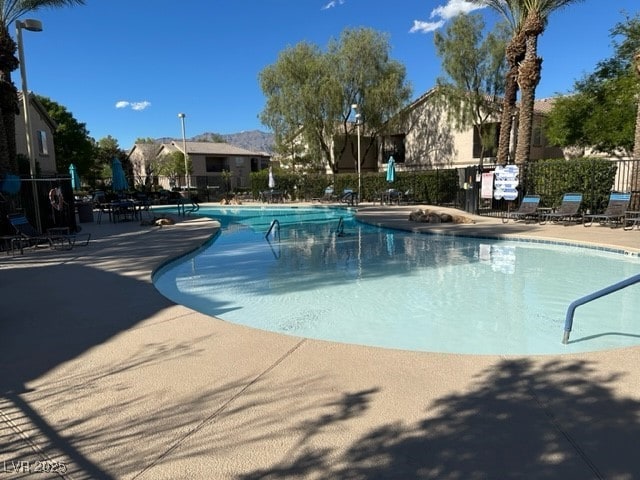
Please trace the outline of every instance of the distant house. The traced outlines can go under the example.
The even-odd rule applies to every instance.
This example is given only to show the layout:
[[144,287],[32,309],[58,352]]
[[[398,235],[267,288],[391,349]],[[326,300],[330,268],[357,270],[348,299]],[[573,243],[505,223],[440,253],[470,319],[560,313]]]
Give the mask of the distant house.
[[135,185],[152,183],[154,173],[153,168],[153,164],[161,147],[161,145],[157,143],[136,143],[130,150],[128,154],[128,158],[132,166],[132,171]]
[[[187,154],[191,163],[190,186],[205,187],[209,185],[221,185],[226,181],[223,172],[228,172],[231,189],[240,188],[248,188],[250,184],[250,174],[269,167],[270,155],[266,153],[249,151],[226,143],[200,142],[186,141]],[[183,153],[183,141],[169,141],[171,142],[155,145],[155,155],[149,153],[149,148],[154,148],[153,144],[137,144],[130,150],[129,155],[137,182],[143,182],[151,174],[149,158],[157,158],[176,152]],[[160,179],[160,184],[166,188],[177,186],[184,186],[184,177],[175,179],[176,183],[172,185],[170,179]]]
[[[57,125],[54,120],[50,118],[45,108],[33,93],[29,92],[29,97],[31,132],[31,136],[32,152],[40,169],[40,174],[45,176],[50,175],[55,175],[57,171],[53,135]],[[23,97],[22,92],[18,92],[19,106],[19,113],[16,117],[15,122],[16,146],[17,153],[28,157],[26,134],[23,105]]]

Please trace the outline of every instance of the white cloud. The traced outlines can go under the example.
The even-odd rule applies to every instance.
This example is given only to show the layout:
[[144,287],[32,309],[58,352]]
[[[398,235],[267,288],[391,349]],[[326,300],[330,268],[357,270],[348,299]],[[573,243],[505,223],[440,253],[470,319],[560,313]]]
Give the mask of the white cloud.
[[464,0],[449,0],[446,5],[437,7],[431,12],[430,18],[439,17],[444,20],[449,20],[460,14],[466,14],[479,9],[485,8],[486,7]]
[[409,33],[426,33],[431,32],[441,27],[449,20],[461,14],[466,14],[486,7],[464,0],[448,0],[448,2],[444,5],[439,6],[433,9],[430,15],[430,19],[436,19],[435,21],[429,22],[418,20],[414,20],[414,23]]
[[410,30],[410,33],[426,33],[434,31],[443,26],[445,22],[441,20],[437,22],[429,22],[414,20],[414,24]]
[[150,106],[151,106],[151,103],[147,101],[143,101],[141,102],[134,102],[131,104],[131,108],[136,111],[139,111],[144,110]]
[[322,7],[322,10],[326,10],[332,8],[333,8],[339,5],[343,5],[346,1],[347,0],[332,0]]
[[115,106],[117,109],[121,109],[129,107],[135,111],[141,111],[151,106],[151,104],[149,101],[131,102],[123,100],[116,102]]

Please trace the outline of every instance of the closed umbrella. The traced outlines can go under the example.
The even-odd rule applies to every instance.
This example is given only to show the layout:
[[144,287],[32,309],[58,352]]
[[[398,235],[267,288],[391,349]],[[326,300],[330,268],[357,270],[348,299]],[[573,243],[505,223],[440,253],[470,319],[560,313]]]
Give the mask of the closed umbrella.
[[70,164],[69,168],[69,172],[71,179],[71,185],[73,190],[78,190],[80,187],[80,179],[78,175],[77,170],[74,164]]
[[123,191],[128,189],[128,184],[121,162],[117,158],[113,158],[111,167],[112,169],[112,187],[114,191]]
[[272,167],[269,167],[268,182],[268,187],[271,189],[275,188],[275,180],[273,174]]
[[387,172],[386,178],[387,182],[392,183],[395,181],[395,161],[392,155],[389,159],[388,161]]

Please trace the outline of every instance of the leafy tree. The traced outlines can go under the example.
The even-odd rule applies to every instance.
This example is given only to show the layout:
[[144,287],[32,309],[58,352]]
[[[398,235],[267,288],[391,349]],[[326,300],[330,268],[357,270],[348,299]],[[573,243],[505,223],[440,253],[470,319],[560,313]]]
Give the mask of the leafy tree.
[[97,141],[94,146],[94,161],[89,178],[89,183],[95,186],[96,180],[102,180],[111,176],[111,163],[114,158],[118,158],[121,162],[124,170],[127,175],[131,176],[131,166],[130,162],[127,158],[127,154],[120,148],[117,140],[109,135]]
[[437,79],[444,93],[445,103],[458,128],[462,130],[471,126],[477,129],[482,141],[480,164],[482,166],[485,148],[494,146],[495,132],[495,121],[498,111],[498,96],[503,94],[506,65],[504,54],[509,31],[503,26],[499,26],[495,32],[488,34],[483,40],[484,23],[480,15],[458,15],[449,25],[445,33],[435,32],[434,39],[437,54],[443,59],[443,68],[448,77]]
[[16,56],[17,45],[11,37],[9,31],[12,24],[25,14],[47,7],[58,7],[78,5],[83,5],[85,0],[0,0],[0,175],[9,172],[17,172],[15,133],[15,116],[19,113],[18,106],[17,90],[11,78],[11,72],[18,68],[19,62]]
[[[154,168],[158,175],[169,177],[171,184],[177,184],[179,179],[185,177],[184,154],[180,151],[176,151],[157,157]],[[188,165],[188,166],[191,171],[191,165]]]
[[260,115],[260,120],[274,132],[276,142],[283,149],[301,135],[311,151],[321,152],[323,159],[335,174],[338,170],[338,161],[350,144],[354,152],[355,147],[350,139],[353,135],[352,105],[357,104],[366,126],[365,152],[373,146],[374,138],[387,127],[386,123],[409,99],[411,91],[405,80],[406,74],[405,68],[398,62],[390,59],[390,49],[387,37],[370,29],[346,29],[338,40],[331,40],[325,54],[316,46],[302,42],[281,52],[276,63],[265,68],[260,74],[261,87],[267,99],[265,108]]
[[86,127],[86,124],[78,122],[73,116],[65,107],[46,97],[41,96],[37,96],[38,100],[42,103],[50,117],[56,122],[57,126],[53,134],[57,167],[58,171],[64,172],[68,171],[69,165],[73,164],[77,167],[78,174],[82,176],[90,172],[93,164],[94,149],[92,140]]
[[[138,157],[140,161],[133,166],[133,173],[137,184],[143,185],[146,187],[150,187],[153,176],[158,174],[157,169],[158,163],[157,156],[160,146],[153,138],[138,138],[135,142],[135,147],[138,153]],[[144,165],[144,169],[140,168]],[[143,176],[143,170],[145,174]]]
[[575,94],[557,99],[545,123],[545,133],[552,143],[561,146],[591,147],[598,151],[614,155],[629,155],[634,149],[638,118],[637,98],[640,93],[640,87],[634,68],[633,53],[640,50],[640,14],[632,18],[626,17],[624,22],[618,23],[611,31],[614,48],[614,57],[599,62],[594,72],[575,83]]

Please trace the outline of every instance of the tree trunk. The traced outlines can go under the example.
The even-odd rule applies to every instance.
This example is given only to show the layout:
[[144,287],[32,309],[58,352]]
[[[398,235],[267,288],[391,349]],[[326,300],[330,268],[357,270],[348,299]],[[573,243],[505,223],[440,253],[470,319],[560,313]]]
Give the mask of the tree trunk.
[[15,55],[17,47],[5,26],[0,29],[0,63],[0,124],[0,168],[0,172],[7,172],[18,173],[18,167],[16,157],[15,122],[15,116],[19,113],[18,106],[17,92],[15,87],[11,80],[11,72],[17,68],[19,63]]
[[509,159],[510,144],[512,124],[512,117],[517,100],[518,85],[517,82],[517,75],[518,67],[514,65],[507,74],[505,90],[505,95],[501,114],[499,140],[497,155],[497,164],[503,166],[507,164]]
[[538,36],[543,30],[544,25],[538,14],[534,12],[527,17],[523,30],[526,37],[526,50],[525,57],[519,68],[518,79],[519,85],[521,92],[521,102],[519,115],[517,144],[516,149],[515,160],[516,164],[523,164],[528,162],[530,155],[534,113],[535,91],[541,77],[541,73],[542,59],[537,56],[537,42]]
[[497,158],[498,165],[506,165],[509,160],[511,133],[513,126],[513,115],[517,101],[518,85],[518,65],[523,60],[526,48],[525,39],[522,33],[518,32],[512,39],[506,49],[506,56],[509,67],[506,77],[505,86],[505,93],[501,115],[500,131]]
[[[5,174],[10,173],[16,173],[17,171],[16,165],[13,165],[17,162],[12,162],[7,144],[4,126],[4,122],[0,121],[0,178],[2,178]],[[0,120],[2,117],[2,110],[0,106]]]
[[[640,92],[637,98],[637,111],[635,128],[634,143],[633,156],[636,160],[640,160]],[[635,54],[634,58],[635,68],[639,83],[640,83],[640,51]]]
[[635,160],[640,160],[640,95],[639,93],[637,104],[637,111],[635,129],[634,143],[633,156]]

